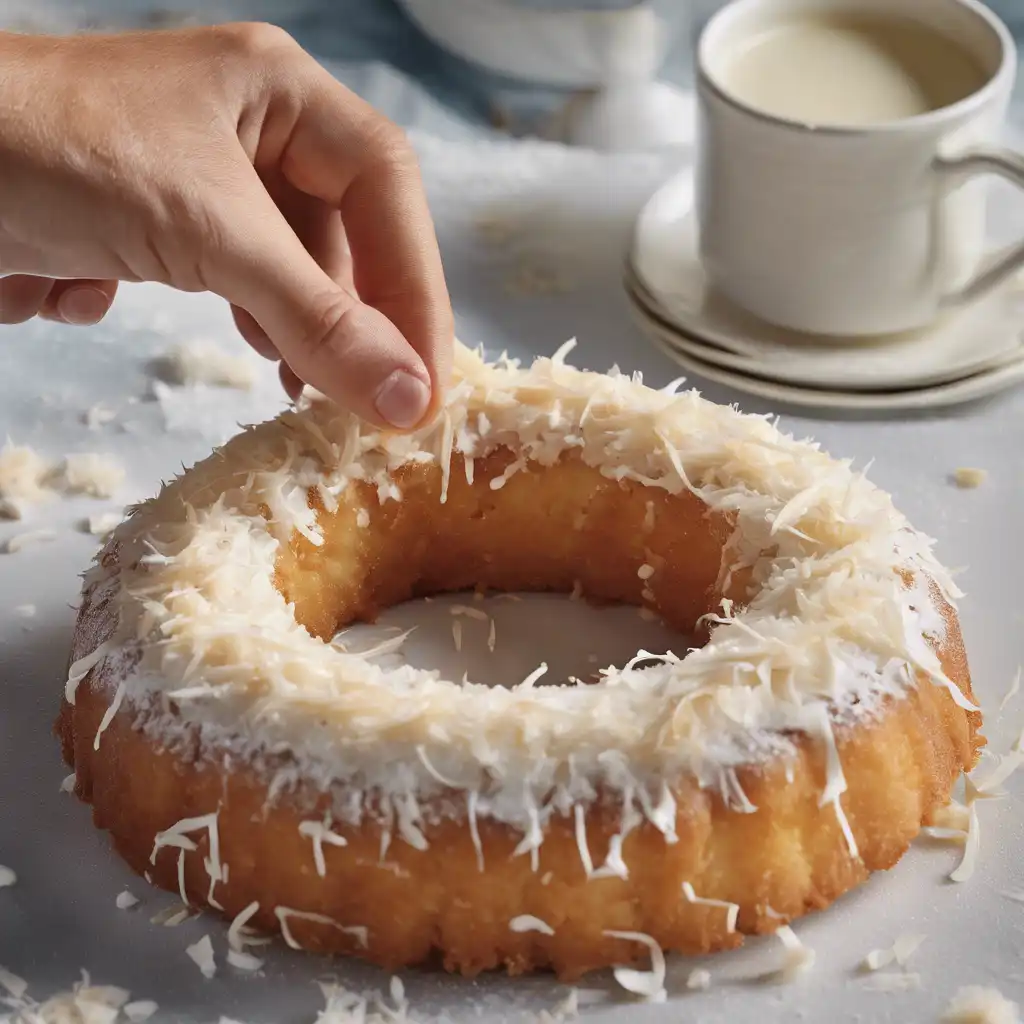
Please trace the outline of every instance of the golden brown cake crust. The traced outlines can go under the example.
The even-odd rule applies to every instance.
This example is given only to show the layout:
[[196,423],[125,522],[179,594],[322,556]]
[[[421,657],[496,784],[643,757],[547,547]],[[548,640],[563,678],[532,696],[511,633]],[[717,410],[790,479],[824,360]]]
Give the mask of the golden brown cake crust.
[[[119,852],[133,868],[170,892],[178,889],[178,850],[165,847],[151,864],[155,835],[185,818],[219,811],[220,857],[231,873],[214,891],[229,918],[257,900],[261,908],[250,923],[268,931],[279,930],[275,907],[325,915],[341,926],[367,928],[367,947],[339,928],[298,918],[288,920],[292,935],[304,948],[357,955],[391,968],[440,959],[447,969],[468,974],[503,966],[513,974],[550,966],[564,979],[647,956],[638,943],[606,937],[608,930],[645,933],[666,949],[699,954],[736,946],[743,935],[768,932],[808,911],[826,907],[874,871],[893,867],[978,754],[980,716],[957,707],[947,690],[923,678],[904,697],[887,697],[877,713],[834,728],[848,788],[842,801],[860,856],[852,858],[832,806],[819,806],[826,773],[822,744],[794,735],[797,757],[741,768],[737,779],[756,811],[742,814],[725,806],[719,794],[684,779],[675,786],[677,843],[646,821],[626,837],[623,850],[630,877],[587,878],[571,816],[551,819],[533,871],[529,857],[511,856],[522,834],[490,819],[478,822],[485,871],[478,870],[477,852],[465,822],[450,818],[423,825],[426,850],[395,842],[381,861],[381,827],[368,819],[358,828],[333,825],[349,845],[324,847],[326,874],[320,878],[299,823],[327,810],[338,792],[320,798],[300,792],[268,801],[267,779],[246,762],[217,760],[185,746],[161,750],[128,707],[114,714],[96,751],[93,742],[117,681],[90,673],[79,685],[74,705],[64,702],[57,725],[65,757],[76,773],[76,795],[92,804],[96,825],[109,831]],[[312,633],[328,633],[341,621],[369,614],[416,591],[411,576],[377,574],[366,591],[338,590],[318,576],[305,597],[300,566],[311,557],[299,540],[279,560],[280,589],[294,588],[298,616]],[[73,659],[89,653],[115,630],[115,605],[96,589],[87,590],[75,634]],[[973,701],[966,658],[955,613],[932,586],[932,598],[947,624],[938,652],[945,674]],[[466,578],[467,547],[451,552],[451,589],[474,584],[530,586],[521,564],[476,566],[476,579]],[[675,529],[712,539],[719,558],[724,533],[689,494],[674,497],[657,493],[657,501],[675,503]],[[643,551],[624,557],[622,572],[607,558],[589,588],[598,598],[636,600],[636,559]],[[586,813],[586,836],[595,865],[602,862],[619,824],[619,806],[598,801]],[[674,596],[667,591],[649,603],[680,626],[710,606],[707,589],[682,586]],[[649,490],[623,482],[601,495],[609,501],[605,530],[629,527],[621,509],[641,517]],[[184,879],[190,904],[207,906],[209,840],[197,836],[198,850],[184,854]],[[476,484],[454,483],[444,515],[473,514],[468,502],[505,464],[500,456],[477,470]],[[411,505],[412,480],[406,479],[406,498],[378,528],[393,541],[427,505]],[[679,895],[686,881],[700,897],[738,904],[738,930],[729,933],[724,909],[691,903]],[[547,923],[555,934],[512,932],[509,919],[528,913]],[[520,473],[502,493],[501,504],[513,506],[521,490],[537,486],[538,474]],[[434,550],[427,558],[429,589],[443,589],[445,569]],[[346,528],[343,507],[325,533]],[[424,470],[424,497],[436,496],[429,470]],[[104,556],[111,567],[118,557],[116,541]],[[673,549],[666,540],[661,553],[671,562]]]

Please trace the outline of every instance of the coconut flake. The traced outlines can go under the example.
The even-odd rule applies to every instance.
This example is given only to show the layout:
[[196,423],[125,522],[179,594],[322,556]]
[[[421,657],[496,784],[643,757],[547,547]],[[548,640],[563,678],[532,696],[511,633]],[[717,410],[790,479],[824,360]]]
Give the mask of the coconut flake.
[[1019,1006],[1007,999],[995,988],[971,985],[960,988],[945,1009],[941,1018],[942,1024],[1019,1024]]
[[6,866],[0,865],[0,888],[13,886],[17,880],[17,875],[13,870]]
[[682,883],[682,889],[685,899],[692,904],[720,908],[726,910],[726,930],[729,935],[735,933],[740,908],[739,904],[721,900],[698,897],[689,881]]
[[127,910],[137,905],[141,901],[127,889],[119,893],[114,901],[118,910]]
[[101,403],[96,403],[83,413],[81,419],[83,424],[91,431],[96,431],[106,424],[111,422],[116,418],[117,414],[116,410],[108,407]]
[[791,983],[812,968],[815,961],[815,955],[814,950],[802,943],[792,928],[787,925],[780,925],[773,934],[780,940],[784,952],[782,965],[777,973],[781,981],[785,983]]
[[55,484],[61,490],[70,495],[80,494],[102,499],[111,498],[125,480],[125,469],[113,456],[94,453],[67,454],[62,465],[55,475]]
[[509,922],[509,929],[515,933],[538,932],[545,935],[552,936],[555,934],[555,929],[541,919],[532,915],[526,914],[512,918]]
[[690,990],[703,991],[708,989],[711,984],[711,977],[710,972],[705,969],[695,969],[688,974],[686,982],[686,988]]
[[313,852],[314,862],[318,875],[322,878],[326,876],[326,863],[323,848],[323,843],[339,847],[348,846],[347,840],[342,836],[332,831],[330,827],[330,820],[323,821],[304,821],[299,824],[298,829],[301,835],[311,839],[313,846]]
[[987,480],[988,473],[985,469],[966,467],[961,467],[954,470],[952,475],[953,481],[958,488],[965,489],[975,489],[979,487]]
[[667,997],[665,986],[666,968],[664,953],[656,940],[648,934],[626,931],[611,931],[607,930],[602,933],[606,937],[640,943],[647,947],[650,953],[651,965],[650,971],[642,971],[623,966],[614,967],[613,975],[617,983],[626,990],[636,995],[643,997],[644,1001],[657,1003],[664,1002]]
[[10,554],[15,554],[31,546],[54,541],[57,536],[55,531],[48,529],[41,529],[37,530],[25,531],[9,536],[0,548],[3,553]]
[[274,912],[278,919],[283,937],[287,945],[293,949],[299,950],[303,948],[292,935],[288,922],[289,917],[311,922],[328,925],[347,935],[353,936],[362,948],[368,948],[368,929],[363,926],[343,926],[333,919],[323,914],[302,911],[283,906],[276,906]]
[[123,1006],[122,1011],[131,1024],[141,1024],[155,1014],[159,1008],[157,1003],[152,1000],[139,1000],[127,1003]]
[[255,382],[253,366],[249,359],[234,355],[206,342],[195,340],[176,345],[156,361],[152,368],[155,375],[166,383],[179,386],[209,385],[242,390],[250,390]]
[[212,942],[209,935],[204,935],[201,939],[186,948],[186,954],[195,962],[203,976],[207,979],[212,979],[216,972],[216,965]]
[[24,979],[0,965],[0,987],[2,987],[16,1000],[21,1000],[25,995],[28,989],[28,982]]
[[245,951],[241,951],[229,948],[226,958],[229,965],[241,970],[248,972],[254,972],[259,970],[263,967],[264,961],[260,958]]

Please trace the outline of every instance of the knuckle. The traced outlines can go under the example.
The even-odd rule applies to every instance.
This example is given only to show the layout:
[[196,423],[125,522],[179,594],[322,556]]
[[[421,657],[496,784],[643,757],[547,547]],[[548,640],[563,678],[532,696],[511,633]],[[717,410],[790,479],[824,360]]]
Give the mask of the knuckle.
[[330,347],[334,357],[344,358],[347,345],[343,342],[344,332],[338,332],[338,327],[353,305],[352,300],[343,294],[334,293],[322,295],[309,302],[309,312],[299,340],[299,350],[305,359],[317,359],[324,350]]
[[404,130],[393,122],[379,115],[375,114],[368,118],[363,130],[364,143],[367,161],[373,166],[399,173],[417,172],[418,168],[415,152]]
[[266,22],[240,22],[224,26],[222,30],[226,38],[233,48],[245,58],[251,60],[261,60],[294,52],[300,49],[298,44],[288,32],[276,25]]

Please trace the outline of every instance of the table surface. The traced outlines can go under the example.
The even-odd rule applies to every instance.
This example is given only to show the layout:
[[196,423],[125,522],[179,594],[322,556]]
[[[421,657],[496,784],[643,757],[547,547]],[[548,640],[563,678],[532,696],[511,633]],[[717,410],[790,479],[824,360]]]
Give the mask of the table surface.
[[[270,368],[254,359],[259,383],[248,393],[199,388],[152,392],[146,365],[175,341],[203,338],[242,354],[220,301],[138,285],[125,289],[108,323],[87,332],[41,323],[5,330],[0,347],[0,433],[53,457],[88,450],[114,453],[129,471],[116,502],[61,501],[37,508],[30,523],[0,526],[0,541],[22,528],[53,528],[57,540],[0,558],[0,861],[17,871],[19,883],[0,892],[0,963],[27,978],[40,997],[69,986],[83,966],[99,980],[159,1001],[169,1019],[201,1024],[224,1014],[241,1020],[279,1024],[313,1020],[319,999],[311,980],[331,970],[353,987],[387,988],[385,974],[345,962],[328,963],[275,949],[261,977],[240,977],[225,968],[207,982],[183,953],[186,945],[209,933],[222,960],[224,928],[205,916],[171,929],[150,925],[150,915],[170,901],[131,876],[89,824],[87,810],[57,791],[65,770],[49,732],[61,689],[79,580],[96,542],[75,529],[82,516],[150,495],[161,478],[201,457],[243,423],[267,417],[282,406]],[[385,88],[420,119],[450,137],[414,132],[434,210],[462,339],[523,356],[550,352],[569,336],[579,338],[578,363],[601,370],[615,361],[657,387],[678,373],[637,331],[619,285],[622,256],[636,210],[685,155],[604,157],[547,145],[473,139],[474,128],[398,77],[341,68],[371,87]],[[625,1004],[604,975],[586,983],[604,1002],[585,1011],[586,1018],[616,1024],[689,1020],[738,1024],[794,1021],[933,1022],[958,986],[991,984],[1024,1004],[1024,964],[1019,953],[1024,907],[1003,894],[1024,889],[1022,787],[1017,778],[1009,782],[1010,798],[981,807],[982,845],[977,875],[962,886],[944,881],[957,856],[949,849],[919,843],[896,869],[877,877],[831,910],[800,923],[796,931],[818,953],[814,970],[796,985],[774,986],[752,981],[778,958],[772,939],[700,964],[673,959],[666,1007]],[[834,454],[866,465],[916,525],[935,537],[945,564],[961,568],[963,627],[980,701],[994,713],[1024,654],[1024,611],[1019,595],[1024,559],[1014,531],[1024,519],[1024,391],[968,408],[909,420],[839,420],[783,415],[784,426],[801,436],[812,435]],[[403,976],[418,1020],[521,1021],[565,994],[552,978],[463,980],[409,971]],[[897,993],[870,992],[855,968],[865,953],[908,931],[928,936],[912,963],[921,988]],[[607,634],[620,644],[637,643],[636,624],[593,618],[547,642],[568,645],[566,658],[581,655],[579,636]],[[1024,715],[1024,697],[1014,698],[986,729],[995,750],[1006,750]],[[948,477],[960,465],[985,468],[990,477],[978,491],[957,491]],[[555,273],[566,288],[562,294],[535,294],[520,287],[524,273]],[[722,388],[692,380],[709,398],[756,412],[775,411]],[[481,217],[502,217],[511,228],[506,245],[494,246],[475,227]],[[82,427],[81,415],[98,401],[117,411],[114,421],[93,432]],[[707,966],[714,981],[707,993],[685,991],[685,977],[694,966]],[[114,898],[126,885],[145,901],[136,912],[116,911]],[[31,619],[15,613],[25,603],[36,607]],[[551,617],[545,605],[534,624]]]

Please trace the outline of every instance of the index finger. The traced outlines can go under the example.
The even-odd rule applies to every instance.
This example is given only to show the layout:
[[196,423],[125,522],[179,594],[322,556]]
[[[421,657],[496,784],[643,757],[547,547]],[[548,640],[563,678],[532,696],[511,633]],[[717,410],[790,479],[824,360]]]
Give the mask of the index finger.
[[434,409],[442,398],[450,370],[454,337],[452,312],[436,236],[416,159],[404,134],[317,65],[297,119],[280,156],[280,168],[292,185],[340,210],[353,257],[356,289],[361,300],[387,316],[421,357],[431,377]]

